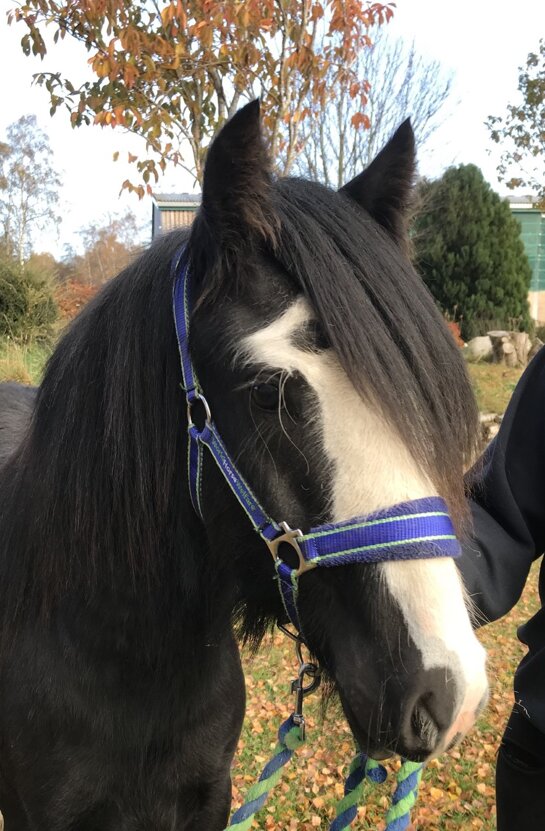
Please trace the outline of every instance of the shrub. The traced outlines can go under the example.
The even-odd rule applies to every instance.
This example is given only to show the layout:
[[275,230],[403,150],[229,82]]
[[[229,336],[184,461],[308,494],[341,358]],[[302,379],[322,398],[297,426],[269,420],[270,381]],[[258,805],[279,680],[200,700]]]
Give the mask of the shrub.
[[59,316],[51,285],[37,274],[28,269],[22,269],[17,263],[7,260],[0,260],[0,336],[26,343],[32,340],[47,341],[52,337],[52,325]]
[[520,235],[520,223],[512,216],[507,202],[501,200],[484,179],[480,170],[475,165],[462,165],[446,171],[442,178],[434,182],[425,182],[420,186],[421,209],[414,223],[413,236],[417,267],[444,313],[457,316],[461,323],[462,336],[465,340],[494,328],[506,329],[519,328],[529,332],[531,327],[528,300],[531,271]]

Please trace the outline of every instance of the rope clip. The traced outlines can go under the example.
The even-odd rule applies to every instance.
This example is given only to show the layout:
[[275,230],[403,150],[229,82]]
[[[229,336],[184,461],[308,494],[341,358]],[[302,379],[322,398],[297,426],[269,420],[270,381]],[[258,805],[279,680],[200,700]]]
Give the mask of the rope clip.
[[[304,698],[320,687],[321,680],[321,668],[316,664],[310,661],[305,661],[302,652],[303,641],[299,638],[295,642],[295,648],[299,664],[298,677],[291,682],[291,693],[295,695],[295,707],[292,717],[294,724],[298,726],[300,731],[301,741],[305,740],[306,727],[303,712]],[[306,685],[305,682],[307,676],[310,680]]]

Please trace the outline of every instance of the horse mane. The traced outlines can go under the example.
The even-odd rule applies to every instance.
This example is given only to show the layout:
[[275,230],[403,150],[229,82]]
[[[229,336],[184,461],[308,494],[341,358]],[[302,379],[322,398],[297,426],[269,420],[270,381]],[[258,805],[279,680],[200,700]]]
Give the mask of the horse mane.
[[[204,290],[212,302],[220,296],[226,272],[244,289],[248,262],[255,262],[261,254],[272,258],[296,283],[297,289],[306,295],[341,365],[360,394],[381,411],[440,493],[447,501],[460,533],[464,533],[468,511],[461,477],[476,455],[478,447],[478,412],[463,358],[426,286],[406,256],[406,240],[392,241],[392,236],[344,191],[335,192],[317,183],[297,178],[278,179],[262,196],[263,203],[270,202],[274,211],[270,228],[259,235],[245,235],[238,262],[230,258],[215,262],[213,283]],[[198,216],[191,237],[192,256],[197,261],[210,250],[209,227]],[[388,224],[404,228],[404,204],[392,205]]]
[[[85,308],[65,333],[49,361],[37,398],[29,431],[14,456],[0,472],[0,576],[2,615],[7,626],[27,610],[48,613],[69,589],[88,599],[95,591],[120,582],[129,590],[138,587],[143,602],[168,573],[170,586],[175,575],[181,595],[194,599],[200,591],[196,548],[204,546],[203,533],[194,516],[188,496],[184,462],[185,442],[184,408],[179,361],[172,319],[170,264],[175,251],[187,237],[187,229],[159,239],[151,248],[107,285]],[[175,567],[181,556],[174,541],[183,548],[183,569]]]
[[[202,586],[202,552],[207,546],[203,528],[190,507],[185,464],[185,412],[176,339],[172,320],[170,263],[176,250],[189,237],[185,229],[159,239],[90,303],[63,336],[46,369],[29,432],[0,475],[0,576],[2,616],[7,629],[29,609],[46,614],[70,591],[86,599],[116,583],[137,589],[154,604],[153,587],[167,586],[172,598],[160,597],[167,621],[169,604],[184,601],[187,608],[198,609]],[[274,258],[307,295],[340,362],[357,389],[379,407],[455,512],[463,515],[462,469],[475,447],[477,415],[465,369],[431,296],[393,240],[347,196],[305,181],[285,179],[272,185],[273,225],[269,244],[261,237],[244,245],[240,266],[262,255]],[[189,236],[191,256],[197,263],[209,241],[209,230],[200,213]],[[235,601],[224,588],[225,609]],[[200,275],[199,291],[210,291]],[[223,270],[215,265],[214,281]]]

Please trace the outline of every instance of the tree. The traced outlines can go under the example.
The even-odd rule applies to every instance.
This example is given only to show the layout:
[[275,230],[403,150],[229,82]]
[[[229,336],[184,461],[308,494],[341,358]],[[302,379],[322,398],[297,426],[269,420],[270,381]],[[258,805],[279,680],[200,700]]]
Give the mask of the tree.
[[443,311],[449,315],[461,319],[462,336],[467,339],[487,328],[502,326],[528,328],[530,324],[528,301],[531,272],[520,235],[520,225],[512,215],[508,204],[492,190],[477,167],[473,165],[462,165],[447,170],[440,180],[420,184],[423,206],[414,224],[413,233],[417,267]]
[[[354,0],[123,0],[23,0],[7,19],[25,24],[28,30],[20,42],[26,54],[46,55],[45,28],[53,32],[54,44],[67,37],[80,41],[89,53],[93,79],[77,84],[60,73],[40,73],[36,80],[49,91],[52,113],[64,104],[74,127],[91,123],[122,128],[145,138],[148,156],[131,156],[144,183],[136,186],[126,179],[123,186],[142,196],[170,160],[184,166],[201,182],[205,150],[215,130],[237,109],[241,100],[260,94],[272,159],[281,158],[280,172],[287,173],[300,146],[301,125],[318,114],[345,87],[362,108],[365,102],[365,82],[359,80],[353,68],[358,54],[369,45],[368,28],[391,18],[393,5]],[[193,162],[182,159],[183,142],[189,145]]]
[[506,116],[489,116],[487,124],[492,140],[502,145],[502,153],[498,171],[500,177],[510,188],[529,187],[537,193],[538,200],[545,204],[545,39],[541,39],[537,52],[529,54],[525,68],[520,68],[518,88],[520,99],[517,103],[508,105]]
[[2,225],[2,246],[7,256],[14,256],[22,267],[31,249],[33,232],[42,230],[52,223],[61,221],[55,211],[58,204],[60,179],[53,165],[53,156],[47,135],[38,127],[35,115],[27,115],[10,125],[7,130],[7,143],[0,145],[0,221]]
[[295,167],[303,174],[319,180],[330,186],[338,188],[368,165],[403,121],[410,116],[420,149],[441,123],[438,117],[451,92],[452,75],[444,71],[439,62],[420,56],[414,43],[408,44],[399,38],[393,38],[388,30],[376,27],[371,33],[372,46],[360,52],[354,66],[354,73],[361,79],[366,79],[367,101],[365,112],[361,112],[361,100],[350,96],[347,89],[341,90],[334,100],[329,101],[321,118],[307,121],[303,126],[303,148]]
[[103,223],[95,222],[88,225],[79,232],[84,248],[83,255],[72,254],[62,265],[61,279],[96,286],[101,284],[117,274],[130,263],[140,248],[139,240],[140,234],[134,214],[128,212],[125,216],[110,218]]

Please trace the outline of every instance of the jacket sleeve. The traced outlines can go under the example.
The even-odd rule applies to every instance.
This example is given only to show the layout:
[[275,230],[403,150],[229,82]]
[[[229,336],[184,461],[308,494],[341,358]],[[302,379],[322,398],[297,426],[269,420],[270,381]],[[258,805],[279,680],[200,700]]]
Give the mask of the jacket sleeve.
[[492,621],[506,614],[520,598],[531,564],[545,549],[545,347],[531,362],[517,386],[496,437],[467,477],[473,525],[472,538],[463,543],[463,553],[458,562],[467,589],[477,609],[479,618]]

